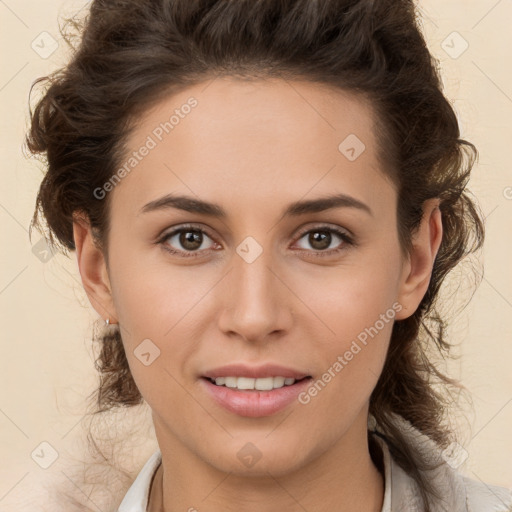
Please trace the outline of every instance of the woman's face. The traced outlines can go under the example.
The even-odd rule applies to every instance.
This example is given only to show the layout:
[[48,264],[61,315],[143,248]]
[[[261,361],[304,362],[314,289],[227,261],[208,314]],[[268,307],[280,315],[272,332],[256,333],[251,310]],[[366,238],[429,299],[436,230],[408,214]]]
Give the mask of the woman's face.
[[[119,323],[129,365],[139,390],[152,409],[156,432],[162,450],[187,452],[223,471],[284,474],[335,450],[343,442],[361,440],[366,435],[367,405],[383,366],[394,320],[412,315],[428,284],[428,254],[435,233],[424,237],[424,253],[417,266],[402,257],[397,234],[397,189],[383,173],[377,155],[372,110],[354,96],[314,84],[276,80],[248,82],[220,78],[189,88],[164,100],[145,114],[130,137],[121,181],[109,191],[111,203],[111,229],[109,240],[108,294],[97,293],[94,300],[101,315]],[[284,369],[265,372],[259,367],[272,364],[284,367],[293,373],[311,376],[308,380],[267,392],[258,405],[248,403],[248,393],[254,402],[258,391],[236,391],[210,383],[205,376],[226,365],[241,365],[265,376],[283,376]],[[236,376],[245,372],[231,369],[217,375]],[[219,403],[223,395],[228,405]]]

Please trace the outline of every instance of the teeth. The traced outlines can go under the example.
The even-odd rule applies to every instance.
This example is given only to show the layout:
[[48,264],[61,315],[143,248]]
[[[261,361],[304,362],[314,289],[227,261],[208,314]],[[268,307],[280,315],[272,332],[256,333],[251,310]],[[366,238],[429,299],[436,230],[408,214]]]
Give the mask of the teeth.
[[279,376],[274,377],[258,378],[236,377],[219,377],[215,379],[215,384],[221,386],[223,385],[230,388],[236,388],[242,390],[257,390],[266,391],[291,385],[295,382],[295,378],[287,378]]

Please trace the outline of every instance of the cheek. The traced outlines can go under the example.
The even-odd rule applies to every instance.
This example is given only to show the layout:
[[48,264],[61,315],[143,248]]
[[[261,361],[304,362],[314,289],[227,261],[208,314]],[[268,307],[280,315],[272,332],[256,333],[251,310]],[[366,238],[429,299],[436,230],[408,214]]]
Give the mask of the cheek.
[[[211,269],[189,266],[174,266],[166,261],[164,255],[145,257],[135,250],[129,252],[121,250],[121,243],[111,254],[112,269],[111,282],[115,306],[121,329],[124,346],[133,376],[144,396],[149,398],[154,389],[158,390],[164,380],[169,390],[175,386],[173,379],[166,371],[173,375],[182,371],[180,365],[196,350],[200,337],[197,332],[198,318],[205,315],[204,306],[207,302],[208,293],[218,280],[217,274]],[[148,367],[143,364],[141,353],[150,352],[149,360],[158,355]]]
[[[332,428],[338,432],[346,423],[352,421],[367,401],[376,385],[385,361],[396,313],[393,289],[393,282],[380,273],[359,273],[349,272],[339,283],[327,282],[323,293],[318,293],[314,298],[311,293],[309,297],[323,324],[330,328],[326,336],[316,337],[314,332],[309,333],[315,340],[315,348],[314,359],[319,363],[317,367],[322,372],[300,398],[300,402],[316,411],[309,417],[318,418],[332,417]],[[342,415],[333,415],[333,409],[343,411]],[[311,351],[311,346],[304,349]]]
[[[316,338],[316,352],[321,360],[324,372],[322,380],[332,382],[329,386],[331,390],[337,389],[337,394],[330,395],[330,399],[347,404],[352,401],[360,401],[367,398],[377,381],[384,363],[395,318],[401,307],[397,302],[400,267],[399,253],[397,247],[390,247],[389,251],[377,251],[373,254],[367,253],[356,261],[320,274],[301,277],[298,291],[306,304],[310,305],[320,322],[314,319],[315,328],[321,328],[327,335]],[[352,389],[350,395],[343,393],[343,389]]]
[[355,337],[366,328],[375,324],[383,314],[394,318],[395,311],[392,307],[398,295],[399,265],[390,255],[378,261],[366,262],[331,269],[296,278],[296,289],[305,303],[309,305],[318,317],[331,332],[336,339],[346,339]]
[[144,399],[153,407],[161,401],[169,400],[175,405],[182,397],[183,392],[178,382],[182,381],[181,366],[195,348],[197,339],[190,330],[190,321],[193,317],[194,305],[200,300],[201,290],[192,288],[190,278],[177,271],[139,264],[134,259],[130,264],[118,268],[112,283],[115,305],[121,327],[122,339],[131,373]]
[[143,250],[139,251],[135,248],[131,251],[120,250],[123,244],[119,243],[111,254],[112,270],[111,282],[115,306],[120,322],[128,333],[135,333],[148,337],[152,335],[161,338],[171,329],[177,318],[185,314],[187,305],[201,292],[199,288],[190,285],[198,280],[192,278],[192,267],[183,267],[179,268],[165,263],[165,259],[161,256],[158,248],[152,249],[152,253],[149,258]]

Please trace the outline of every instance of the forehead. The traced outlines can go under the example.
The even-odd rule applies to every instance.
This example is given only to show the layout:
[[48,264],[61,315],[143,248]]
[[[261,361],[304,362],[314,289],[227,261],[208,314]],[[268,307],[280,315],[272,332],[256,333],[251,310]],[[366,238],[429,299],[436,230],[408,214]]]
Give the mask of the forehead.
[[[378,160],[374,126],[374,113],[370,104],[361,97],[317,83],[275,79],[246,81],[220,77],[211,81],[193,85],[161,100],[139,118],[127,141],[126,163],[132,154],[133,165],[129,173],[116,188],[115,194],[123,194],[131,204],[138,204],[166,191],[178,188],[199,195],[229,190],[262,198],[271,190],[303,195],[317,183],[326,191],[340,185],[346,188],[355,185],[360,187],[370,180],[383,177]],[[143,156],[137,155],[144,146],[148,147]]]
[[[218,77],[209,82],[204,82],[190,86],[161,100],[136,120],[136,128],[128,140],[128,145],[133,148],[145,135],[153,133],[157,139],[171,133],[175,139],[180,138],[180,134],[190,140],[191,130],[198,140],[205,134],[210,138],[217,136],[217,142],[230,143],[222,137],[229,134],[238,138],[249,136],[256,137],[260,140],[271,139],[276,143],[292,139],[299,141],[303,139],[322,138],[329,134],[334,135],[335,140],[349,130],[365,139],[372,146],[374,113],[369,102],[360,95],[318,83],[280,79],[243,80],[231,77]],[[326,144],[331,143],[326,137]],[[276,140],[275,135],[281,136]]]

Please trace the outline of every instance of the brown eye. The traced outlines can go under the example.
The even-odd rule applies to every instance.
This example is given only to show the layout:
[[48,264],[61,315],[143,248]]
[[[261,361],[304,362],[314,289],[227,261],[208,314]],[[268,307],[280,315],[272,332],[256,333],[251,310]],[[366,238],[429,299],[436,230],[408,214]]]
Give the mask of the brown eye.
[[198,249],[202,244],[203,239],[202,232],[195,230],[187,230],[185,231],[181,231],[179,235],[179,242],[184,249],[193,251]]
[[330,233],[326,231],[311,231],[308,237],[308,241],[315,250],[323,250],[329,247],[331,242],[332,237]]
[[[303,232],[298,241],[305,240],[307,245],[312,248],[304,252],[309,252],[316,256],[329,256],[344,250],[354,245],[352,238],[346,233],[333,227],[325,226],[320,226],[320,227]],[[300,244],[299,245],[299,249],[309,249]],[[338,240],[338,244],[333,247],[330,246]]]
[[[202,252],[212,248],[214,243],[210,236],[203,230],[198,228],[185,226],[174,230],[163,236],[159,242],[165,249],[173,254],[186,257],[191,256],[200,256]],[[208,239],[211,241],[210,245],[204,246]]]

